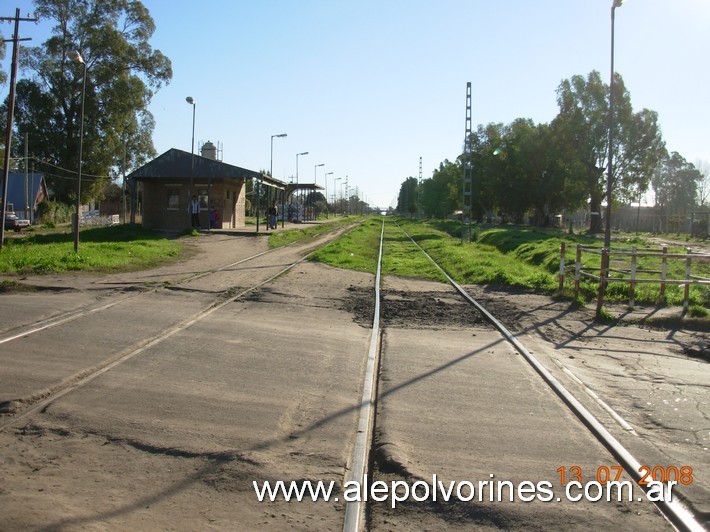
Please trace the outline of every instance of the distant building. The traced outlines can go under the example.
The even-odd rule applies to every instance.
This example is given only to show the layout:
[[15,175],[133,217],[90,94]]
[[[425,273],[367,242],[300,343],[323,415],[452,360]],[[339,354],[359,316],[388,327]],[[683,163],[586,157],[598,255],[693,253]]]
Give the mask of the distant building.
[[[27,219],[34,223],[34,217],[36,210],[38,204],[48,199],[48,192],[43,173],[32,173],[14,172],[10,171],[8,176],[7,197],[6,205],[8,209],[12,208],[19,218]],[[0,169],[0,184],[5,171]]]
[[216,159],[216,151],[212,142],[207,142],[202,148],[202,155],[193,154],[177,149],[171,149],[133,172],[126,177],[142,184],[142,227],[149,229],[179,231],[191,227],[188,211],[190,200],[190,183],[192,175],[192,194],[197,195],[201,204],[200,224],[203,229],[209,227],[209,209],[213,208],[217,211],[219,220],[217,228],[240,228],[245,226],[246,181],[250,179],[260,179],[263,185],[283,190],[285,183],[265,176],[258,172],[227,164]]

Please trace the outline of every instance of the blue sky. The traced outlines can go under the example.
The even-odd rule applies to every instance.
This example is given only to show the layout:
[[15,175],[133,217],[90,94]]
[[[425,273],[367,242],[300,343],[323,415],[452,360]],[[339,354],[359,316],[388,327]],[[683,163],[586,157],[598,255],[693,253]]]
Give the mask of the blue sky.
[[[402,180],[419,174],[420,156],[425,179],[446,159],[453,160],[461,153],[465,123],[465,85],[472,81],[473,125],[510,121],[520,117],[548,123],[557,114],[556,89],[561,80],[598,69],[608,83],[610,64],[610,0],[329,0],[214,0],[202,3],[179,0],[143,0],[158,26],[150,44],[172,59],[174,80],[155,95],[150,108],[156,119],[154,142],[159,154],[173,147],[190,151],[193,108],[184,101],[188,95],[196,99],[195,139],[198,145],[209,140],[222,146],[223,161],[255,170],[270,168],[270,135],[287,133],[288,137],[274,139],[273,176],[288,181],[296,172],[296,153],[310,152],[299,158],[299,181],[323,183],[328,171],[328,193],[333,193],[333,178],[340,178],[335,191],[344,192],[344,180],[372,205],[386,207],[395,201]],[[710,70],[706,64],[710,49],[710,2],[706,0],[627,0],[616,11],[615,69],[622,74],[636,110],[647,108],[657,111],[667,147],[691,161],[710,161]],[[21,36],[34,38],[32,46],[43,42],[49,29],[47,23],[21,25]],[[32,2],[1,0],[1,16],[12,16],[17,6],[24,13],[31,11]],[[3,36],[11,34],[11,25],[2,25]],[[0,88],[0,97],[6,98],[7,86]]]

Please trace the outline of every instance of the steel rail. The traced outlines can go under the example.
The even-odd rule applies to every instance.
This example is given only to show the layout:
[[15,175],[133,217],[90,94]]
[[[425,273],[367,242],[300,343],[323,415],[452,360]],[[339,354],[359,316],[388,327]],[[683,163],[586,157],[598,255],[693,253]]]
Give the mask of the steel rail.
[[[105,359],[103,363],[82,372],[74,380],[70,379],[48,392],[44,398],[36,402],[19,412],[12,414],[7,420],[0,422],[0,431],[12,426],[22,419],[41,409],[65,395],[82,387],[104,373],[167,339],[177,333],[201,321],[223,307],[238,300],[247,294],[271,282],[307,259],[322,246],[317,247],[268,278],[221,301],[217,299],[201,310],[173,325],[164,329],[151,337],[143,340],[129,351],[114,358]],[[282,248],[274,248],[232,264],[240,263]],[[71,317],[61,322],[65,323],[76,317]],[[218,269],[228,268],[228,264]]]
[[135,348],[116,359],[108,361],[76,381],[68,384],[54,391],[47,397],[33,404],[29,407],[0,424],[1,431],[15,424],[19,421],[69,393],[81,388],[99,376],[163,341],[201,321],[222,308],[238,300],[247,294],[271,282],[305,260],[317,250],[314,250],[283,268],[279,272],[260,282],[219,303],[213,302],[207,307],[182,320],[176,324],[164,329],[150,338],[143,341],[139,347]]
[[[127,295],[116,300],[97,307],[90,305],[62,313],[34,323],[16,328],[8,336],[0,336],[0,345],[16,340],[95,313],[103,311],[128,300],[142,295],[170,289],[161,285],[138,293]],[[301,238],[284,246],[269,249],[219,267],[194,273],[172,283],[173,287],[213,274],[255,259],[267,254],[293,245],[301,241]]]
[[[373,434],[375,410],[377,375],[379,364],[379,341],[381,265],[383,252],[384,230],[384,218],[382,224],[377,265],[375,279],[375,306],[365,376],[359,410],[358,426],[351,463],[351,474],[349,478],[349,482],[357,482],[362,487],[369,460]],[[361,500],[346,501],[346,510],[343,528],[343,532],[359,532],[362,526],[365,508]]]
[[[579,419],[619,462],[642,490],[648,490],[639,482],[642,478],[640,471],[641,465],[627,449],[548,371],[507,328],[469,294],[400,226],[396,224],[412,242],[450,282],[454,288],[486,318],[515,348]],[[690,511],[676,500],[653,502],[665,518],[680,530],[692,532],[702,532],[706,530]]]

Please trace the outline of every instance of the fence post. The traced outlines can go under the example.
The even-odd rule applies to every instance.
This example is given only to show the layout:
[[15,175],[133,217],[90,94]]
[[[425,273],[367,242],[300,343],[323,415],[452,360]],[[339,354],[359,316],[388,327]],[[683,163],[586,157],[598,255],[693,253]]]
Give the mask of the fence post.
[[631,248],[631,281],[629,284],[629,305],[632,309],[636,300],[636,247]]
[[691,259],[690,255],[692,252],[690,248],[687,248],[688,255],[686,259],[685,277],[688,282],[684,286],[684,290],[683,311],[686,312],[688,311],[689,303],[689,294],[691,274]]
[[599,280],[598,298],[597,301],[596,315],[599,316],[603,303],[606,285],[608,265],[609,263],[609,251],[605,246],[602,250],[600,271]]
[[566,243],[561,241],[560,248],[560,262],[559,279],[558,290],[561,294],[563,291],[565,276],[565,257]]
[[666,289],[667,265],[667,254],[668,250],[667,246],[663,246],[662,251],[663,251],[662,260],[661,280],[660,293],[660,303],[665,305],[666,301],[665,291]]
[[576,256],[575,268],[574,285],[574,291],[575,299],[578,295],[580,286],[581,270],[581,258],[582,252],[581,245],[577,243]]

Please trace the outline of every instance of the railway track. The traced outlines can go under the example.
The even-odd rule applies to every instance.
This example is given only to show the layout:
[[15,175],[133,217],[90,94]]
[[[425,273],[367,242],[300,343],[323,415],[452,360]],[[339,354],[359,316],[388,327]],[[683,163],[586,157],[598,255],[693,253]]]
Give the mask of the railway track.
[[[612,434],[532,353],[516,335],[512,333],[496,317],[477,301],[461,286],[401,227],[397,226],[411,242],[448,280],[459,296],[476,309],[524,359],[550,390],[555,393],[573,415],[581,421],[592,436],[608,450],[614,462],[619,464],[641,490],[648,491],[641,463]],[[377,377],[383,363],[381,359],[381,336],[386,332],[380,326],[380,305],[382,297],[380,291],[385,223],[383,219],[375,283],[375,300],[371,342],[368,351],[367,368],[361,402],[360,416],[349,481],[359,483],[367,482],[367,473],[371,474],[375,463],[377,395]],[[705,529],[692,513],[676,499],[671,501],[662,500],[655,503],[663,516],[678,530],[701,531]],[[359,500],[347,503],[343,531],[348,532],[359,531],[371,524],[368,503]],[[633,431],[631,427],[580,381],[574,374],[563,368],[572,378],[604,408],[609,411],[614,419],[626,430]]]
[[[514,368],[522,380],[517,384],[509,383],[511,388],[531,383],[530,376],[523,368],[520,359],[535,372],[536,386],[546,385],[561,400],[545,398],[542,413],[555,401],[569,411],[586,426],[589,435],[574,437],[586,440],[592,435],[607,451],[608,461],[622,464],[628,476],[638,481],[638,462],[610,433],[536,358],[523,343],[450,277],[450,282],[465,305],[472,305],[498,332],[485,335],[482,346],[464,347],[472,334],[466,332],[461,355],[446,355],[439,360],[434,355],[419,368],[413,360],[410,374],[407,357],[412,347],[424,350],[437,343],[445,344],[451,340],[435,330],[428,330],[408,343],[409,333],[400,333],[381,320],[382,304],[388,305],[387,297],[392,297],[392,290],[381,291],[382,280],[381,272],[386,224],[383,219],[380,236],[378,264],[374,285],[373,316],[367,337],[366,356],[362,364],[364,379],[358,386],[357,398],[351,407],[330,398],[332,393],[347,380],[344,376],[339,385],[328,386],[322,391],[306,389],[296,394],[289,411],[274,417],[283,428],[267,438],[245,439],[243,444],[233,442],[236,432],[231,432],[223,437],[234,445],[235,451],[189,451],[179,447],[169,447],[155,452],[161,455],[206,459],[209,464],[199,472],[214,475],[216,464],[230,464],[236,461],[246,467],[266,465],[265,455],[274,460],[273,455],[299,457],[297,471],[292,474],[302,483],[304,478],[312,478],[312,473],[298,473],[298,467],[310,454],[300,441],[306,439],[306,445],[319,446],[314,442],[325,439],[323,435],[317,438],[312,434],[337,421],[345,421],[352,414],[354,434],[345,474],[340,482],[343,486],[350,482],[362,483],[366,477],[383,481],[395,478],[412,483],[422,479],[429,470],[425,465],[420,469],[397,462],[406,462],[407,448],[401,437],[410,427],[393,426],[404,404],[430,397],[419,390],[419,384],[428,384],[427,393],[443,388],[435,380],[453,369],[463,374],[469,370],[464,367],[481,358],[488,357],[495,366],[502,363],[492,358],[495,350],[496,357],[505,358],[505,368]],[[109,373],[138,359],[146,359],[149,369],[151,353],[164,344],[175,345],[190,330],[210,327],[224,327],[235,307],[253,296],[259,304],[273,304],[279,297],[283,299],[284,274],[295,271],[322,241],[299,251],[297,257],[290,257],[294,250],[280,254],[275,250],[260,253],[220,267],[193,273],[181,280],[182,292],[198,294],[200,298],[190,312],[185,312],[165,326],[151,325],[152,334],[100,358],[98,363],[82,365],[81,370],[25,400],[16,411],[0,418],[0,433],[26,422],[31,428],[33,417],[53,411],[53,407],[62,399],[77,394]],[[54,317],[46,322],[33,324],[22,331],[13,331],[0,339],[4,346],[16,346],[20,349],[28,349],[22,342],[35,341],[46,344],[51,330],[62,331],[59,335],[75,334],[74,329],[64,330],[64,327],[75,326],[83,320],[105,315],[142,295],[134,294],[117,300]],[[377,530],[389,519],[399,520],[401,514],[385,511],[373,501],[356,500],[334,506],[337,519],[342,518],[344,531],[369,529]],[[683,530],[704,530],[694,516],[678,503],[658,505],[659,510],[674,527]],[[333,354],[325,366],[314,365],[314,383],[326,383],[343,370],[343,355]],[[529,523],[522,521],[515,523],[494,515],[486,517],[482,523],[498,525],[503,528],[525,528]],[[426,424],[421,424],[421,434],[407,435],[417,444],[409,447],[412,453],[418,452],[417,446],[426,447]],[[286,390],[278,387],[255,400],[267,403],[280,394],[287,395]],[[470,522],[472,509],[465,505],[452,505],[452,511],[467,514],[461,518],[464,523]],[[244,269],[250,273],[259,272],[259,279],[248,283],[235,281]],[[253,350],[264,358],[284,349],[268,349],[265,344]],[[441,506],[433,507],[425,502],[420,517],[443,511]],[[403,468],[393,476],[382,467],[387,460]],[[269,424],[265,417],[245,424],[255,430]],[[319,335],[325,334],[322,326],[309,332],[310,340],[316,346]],[[168,309],[175,305],[170,290],[165,290],[167,300],[162,308]],[[157,445],[141,441],[134,444],[141,449],[158,449]],[[304,376],[293,372],[292,387],[300,386]],[[501,421],[508,415],[502,411],[489,413],[496,422]],[[452,389],[442,393],[455,397],[461,383],[454,382]],[[215,283],[206,291],[203,285],[189,286],[199,280]],[[323,417],[307,418],[306,413],[331,411]],[[113,435],[106,441],[128,441],[125,437]],[[355,342],[350,349],[351,354],[357,352],[362,344]],[[59,521],[60,527],[65,524],[81,524],[85,521]],[[456,466],[441,476],[451,479]],[[338,331],[332,331],[330,342],[337,342]],[[476,447],[476,452],[464,449],[465,453],[475,454],[485,449]],[[466,412],[462,426],[469,422],[470,412]],[[63,411],[59,419],[74,419]],[[260,313],[258,320],[264,320],[269,314]],[[430,457],[422,455],[421,463],[425,464]],[[119,319],[119,315],[105,318],[110,321]],[[269,332],[270,323],[265,323],[262,328]],[[415,241],[411,240],[421,253],[425,253]],[[521,355],[517,358],[510,356],[513,351]],[[330,440],[338,431],[332,428]],[[410,456],[412,465],[420,462]],[[274,384],[280,378],[274,372]],[[446,305],[447,301],[437,301],[436,304]],[[313,449],[313,454],[327,453]],[[145,500],[153,503],[158,499],[150,498]],[[267,383],[261,383],[261,387],[269,388]],[[198,448],[212,445],[203,443]],[[266,528],[280,525],[271,523]],[[151,290],[153,296],[160,290]],[[402,526],[407,527],[406,516]],[[299,353],[309,352],[307,347]],[[314,360],[321,355],[315,352]],[[278,362],[284,365],[285,357]],[[305,270],[296,273],[308,274]],[[210,386],[220,386],[211,382]]]
[[41,320],[25,324],[18,325],[0,333],[0,346],[11,342],[43,331],[95,313],[107,310],[114,306],[127,302],[147,292],[154,292],[172,289],[209,275],[229,269],[254,260],[267,254],[275,251],[280,248],[271,248],[218,267],[192,273],[171,283],[169,288],[164,285],[155,286],[151,288],[141,289],[139,291],[114,297],[112,301],[85,305],[79,308],[61,312]]
[[[168,321],[158,332],[150,331],[149,335],[130,342],[117,351],[113,348],[102,356],[92,357],[85,365],[71,368],[71,372],[51,376],[55,381],[43,383],[39,386],[33,382],[24,394],[12,394],[11,386],[4,386],[0,391],[0,430],[7,428],[60,397],[84,385],[113,368],[163,341],[178,332],[206,318],[224,306],[238,300],[286,272],[307,258],[312,251],[312,246],[307,247],[307,252],[288,262],[274,273],[267,273],[257,280],[247,280],[241,285],[233,285],[236,274],[243,268],[247,271],[257,260],[273,254],[277,256],[298,245],[298,240],[286,246],[268,249],[222,265],[187,274],[172,282],[110,297],[110,301],[99,301],[53,315],[41,320],[12,327],[0,334],[0,345],[2,349],[33,350],[40,353],[53,352],[54,346],[46,338],[46,334],[59,327],[58,338],[73,334],[70,327],[81,328],[81,320],[101,319],[103,314],[128,308],[139,308],[159,293],[168,293],[178,290],[189,291],[192,284],[202,279],[228,274],[229,280],[219,283],[217,288],[209,291],[192,312],[175,316],[173,322]],[[336,238],[343,231],[335,231],[330,238]],[[167,307],[173,306],[172,301],[167,301]]]

